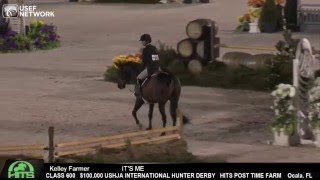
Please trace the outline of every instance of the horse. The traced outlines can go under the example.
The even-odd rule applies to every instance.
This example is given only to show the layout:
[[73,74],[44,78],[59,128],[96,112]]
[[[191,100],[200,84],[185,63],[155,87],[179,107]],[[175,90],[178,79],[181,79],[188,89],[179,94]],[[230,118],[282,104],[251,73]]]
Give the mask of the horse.
[[[167,70],[162,70],[145,79],[141,86],[141,97],[136,97],[135,105],[132,111],[132,116],[134,117],[136,124],[142,130],[142,125],[137,117],[137,113],[144,103],[149,103],[149,114],[148,112],[149,124],[147,130],[152,130],[152,120],[153,114],[154,104],[158,104],[158,107],[162,117],[162,123],[163,127],[166,127],[167,119],[165,110],[165,106],[168,101],[170,101],[170,114],[173,122],[173,126],[176,126],[176,122],[177,116],[176,111],[180,97],[181,91],[181,85],[179,79]],[[124,64],[118,67],[118,89],[124,89],[127,84],[136,84],[138,75],[142,70],[142,65],[138,63],[127,63],[129,64]],[[185,116],[183,116],[182,121],[183,124],[188,124],[190,120]],[[164,133],[161,134],[164,135]]]

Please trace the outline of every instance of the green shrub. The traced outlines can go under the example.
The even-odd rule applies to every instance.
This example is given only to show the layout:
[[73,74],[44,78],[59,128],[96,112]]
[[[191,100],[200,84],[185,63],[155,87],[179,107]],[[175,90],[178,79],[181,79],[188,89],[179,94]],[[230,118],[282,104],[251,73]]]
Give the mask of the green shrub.
[[285,16],[287,23],[287,28],[291,29],[295,29],[297,25],[297,7],[298,3],[297,0],[288,0],[286,1],[285,10]]
[[51,24],[51,25],[46,24],[42,21],[34,21],[30,26],[30,30],[27,35],[21,34],[16,33],[18,32],[12,31],[8,31],[4,34],[0,34],[0,51],[4,52],[15,51],[20,51],[36,49],[51,49],[59,46],[60,45],[59,36],[56,32],[56,28],[55,26]]
[[112,66],[113,67],[110,67],[105,71],[104,76],[104,80],[106,81],[117,82],[118,78],[118,69],[116,67]]
[[11,31],[9,31],[4,34],[0,35],[0,51],[4,52],[15,51],[30,50],[31,48],[31,42],[30,38],[24,35],[16,33],[17,32]]
[[235,31],[238,32],[246,32],[250,30],[250,26],[249,23],[251,22],[243,22],[242,24],[238,25]]
[[276,5],[274,0],[266,0],[266,1],[262,8],[261,15],[259,21],[259,23],[261,30],[264,30],[267,24],[272,24],[276,25],[277,23],[277,10]]
[[278,4],[276,6],[276,10],[277,14],[276,12],[277,22],[277,29],[282,30],[283,28],[283,23],[282,10],[282,6]]
[[183,85],[187,85],[194,86],[194,85],[204,87],[216,87],[236,89],[260,90],[267,90],[266,83],[266,70],[261,69],[257,71],[252,69],[245,66],[241,66],[237,68],[231,68],[222,62],[217,61],[211,63],[204,67],[203,72],[199,76],[195,76],[189,73],[186,67],[181,64],[180,68],[184,68],[183,73],[181,70],[179,74],[176,74],[180,80]]
[[159,2],[161,0],[95,0],[96,3],[133,3],[148,4],[155,4]]
[[292,84],[292,71],[293,61],[292,61],[295,57],[295,55],[298,43],[299,43],[299,39],[296,39],[292,38],[292,35],[290,30],[286,30],[283,34],[284,40],[280,40],[275,46],[278,51],[277,56],[274,58],[267,61],[267,66],[269,70],[268,80],[269,88],[270,89],[274,89],[276,85],[281,84],[279,83],[288,84]]
[[[209,64],[203,68],[203,72],[199,76],[195,76],[190,73],[189,72],[185,62],[177,57],[178,56],[174,50],[166,46],[162,43],[159,48],[159,52],[161,59],[161,63],[165,68],[178,77],[183,85],[193,86],[210,87],[232,88],[237,89],[262,90],[268,90],[268,86],[267,81],[268,71],[265,69],[254,70],[244,66],[237,68],[232,68],[228,67],[225,63],[219,61],[215,61]],[[118,78],[118,69],[112,66],[107,69],[104,74],[104,78],[106,81],[117,82]]]
[[[230,67],[226,64],[219,61],[215,61],[203,67],[203,70],[201,74],[197,76],[190,74],[186,65],[187,63],[179,58],[174,49],[168,47],[161,43],[159,50],[161,64],[168,70],[178,77],[183,85],[209,87],[216,87],[232,89],[240,89],[264,91],[274,90],[275,86],[281,83],[288,84],[292,84],[292,61],[295,57],[295,53],[299,39],[293,39],[290,31],[285,31],[283,35],[284,40],[280,40],[276,45],[278,52],[275,58],[267,60],[266,66],[258,69],[252,69],[243,65],[239,67]],[[106,81],[118,82],[117,81],[118,76],[116,68],[112,67],[105,72],[104,77]],[[320,70],[317,74],[320,75]]]
[[38,49],[51,49],[59,46],[59,35],[56,33],[57,29],[53,24],[46,24],[42,21],[33,21],[33,22],[30,26],[30,31],[27,35],[32,41],[34,47]]
[[18,49],[23,50],[25,49],[28,50],[32,49],[31,39],[27,36],[20,34],[16,34],[18,35],[15,35],[14,39],[16,40],[18,47]]
[[171,47],[170,47],[159,41],[158,44],[159,42],[159,48],[158,52],[160,60],[160,63],[161,67],[168,67],[170,64],[171,63],[179,57],[176,51]]

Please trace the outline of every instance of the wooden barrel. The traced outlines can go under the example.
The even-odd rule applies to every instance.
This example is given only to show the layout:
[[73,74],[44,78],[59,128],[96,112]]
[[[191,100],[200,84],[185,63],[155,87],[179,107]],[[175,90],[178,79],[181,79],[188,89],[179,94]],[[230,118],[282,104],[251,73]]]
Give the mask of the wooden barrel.
[[204,41],[199,41],[201,42],[197,43],[196,48],[197,55],[201,58],[204,59]]
[[193,53],[194,47],[196,46],[196,42],[189,38],[185,39],[181,41],[177,44],[177,50],[180,55],[185,58],[186,58],[190,57]]
[[188,37],[196,40],[199,39],[201,39],[203,36],[203,26],[212,26],[213,28],[213,35],[216,35],[218,30],[218,28],[217,24],[213,21],[209,19],[196,19],[196,20],[189,22],[186,27],[186,32]]
[[196,59],[192,59],[192,60],[188,62],[188,68],[189,72],[193,74],[194,75],[199,75],[202,71],[202,65],[201,61]]

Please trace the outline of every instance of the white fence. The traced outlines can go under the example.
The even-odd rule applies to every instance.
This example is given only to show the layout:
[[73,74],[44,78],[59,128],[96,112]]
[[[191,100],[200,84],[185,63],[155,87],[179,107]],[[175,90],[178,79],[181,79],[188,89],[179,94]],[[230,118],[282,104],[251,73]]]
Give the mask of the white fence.
[[301,29],[302,32],[320,32],[320,4],[301,4],[299,8],[299,22]]

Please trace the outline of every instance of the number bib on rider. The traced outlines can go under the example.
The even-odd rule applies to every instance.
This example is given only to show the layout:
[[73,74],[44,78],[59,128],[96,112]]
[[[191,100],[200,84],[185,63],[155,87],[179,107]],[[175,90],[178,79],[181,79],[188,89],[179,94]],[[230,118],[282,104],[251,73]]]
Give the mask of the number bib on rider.
[[159,60],[159,56],[157,55],[152,55],[152,60],[155,61]]

